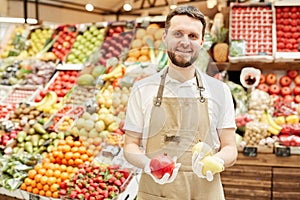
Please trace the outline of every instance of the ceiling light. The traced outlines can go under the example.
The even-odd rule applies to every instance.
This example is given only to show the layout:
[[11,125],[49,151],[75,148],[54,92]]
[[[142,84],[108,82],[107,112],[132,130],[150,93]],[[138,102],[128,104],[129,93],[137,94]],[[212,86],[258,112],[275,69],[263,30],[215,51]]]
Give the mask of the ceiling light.
[[126,2],[123,6],[123,9],[126,11],[130,11],[132,8],[131,4],[127,3]]
[[85,9],[88,11],[90,11],[90,12],[94,10],[94,6],[91,4],[89,3],[85,5]]
[[215,7],[217,4],[217,0],[207,0],[207,8],[211,9]]
[[172,10],[176,8],[177,7],[177,3],[176,0],[169,0],[170,9]]

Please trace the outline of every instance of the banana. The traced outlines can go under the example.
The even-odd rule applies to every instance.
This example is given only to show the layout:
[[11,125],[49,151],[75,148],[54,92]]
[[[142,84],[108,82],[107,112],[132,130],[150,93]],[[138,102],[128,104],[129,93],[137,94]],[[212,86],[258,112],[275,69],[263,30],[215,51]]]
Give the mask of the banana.
[[261,115],[260,122],[265,124],[269,124],[267,117],[267,115],[268,114],[264,113]]
[[269,125],[267,131],[269,132],[273,135],[278,135],[280,132],[280,130],[273,127],[274,126]]
[[276,129],[280,132],[282,128],[282,127],[275,122],[271,115],[267,113],[266,116],[267,114],[267,118],[269,125]]
[[43,107],[43,106],[48,100],[48,96],[46,96],[48,95],[44,96],[44,98],[39,102],[35,104],[36,108],[38,109],[42,107]]
[[[53,91],[49,91],[46,95],[42,101],[44,102],[38,105],[36,105],[36,108],[39,110],[43,110],[43,108],[51,106],[57,102],[57,98],[58,98],[56,93]],[[45,102],[44,100],[45,98]]]

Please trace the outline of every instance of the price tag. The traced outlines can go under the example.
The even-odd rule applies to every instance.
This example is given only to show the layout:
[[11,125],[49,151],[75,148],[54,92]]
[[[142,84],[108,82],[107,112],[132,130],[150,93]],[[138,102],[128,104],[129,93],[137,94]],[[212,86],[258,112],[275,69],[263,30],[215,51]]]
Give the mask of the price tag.
[[253,157],[257,156],[257,147],[244,147],[243,151],[243,155],[251,157]]
[[40,197],[36,195],[29,193],[29,199],[32,200],[40,200]]
[[276,146],[275,151],[276,156],[285,157],[287,157],[291,155],[290,148],[291,147],[277,147]]

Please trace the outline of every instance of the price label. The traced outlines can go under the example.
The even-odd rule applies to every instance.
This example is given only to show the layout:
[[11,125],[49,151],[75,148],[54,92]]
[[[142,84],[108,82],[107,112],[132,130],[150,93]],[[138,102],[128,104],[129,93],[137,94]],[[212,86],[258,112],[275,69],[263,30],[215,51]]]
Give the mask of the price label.
[[291,147],[277,147],[276,146],[275,151],[276,156],[285,157],[287,157],[291,155],[290,148]]
[[257,147],[244,147],[243,151],[243,155],[251,157],[253,157],[257,156]]
[[29,193],[29,199],[32,200],[40,200],[40,197],[36,195]]

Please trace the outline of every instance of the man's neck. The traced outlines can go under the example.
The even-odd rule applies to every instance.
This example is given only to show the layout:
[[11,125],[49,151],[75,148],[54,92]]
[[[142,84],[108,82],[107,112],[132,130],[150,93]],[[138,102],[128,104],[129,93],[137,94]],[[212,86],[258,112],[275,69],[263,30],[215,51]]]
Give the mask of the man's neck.
[[169,76],[174,79],[177,80],[182,83],[191,79],[195,76],[195,67],[192,65],[186,68],[183,68],[175,66],[169,66],[168,73]]

